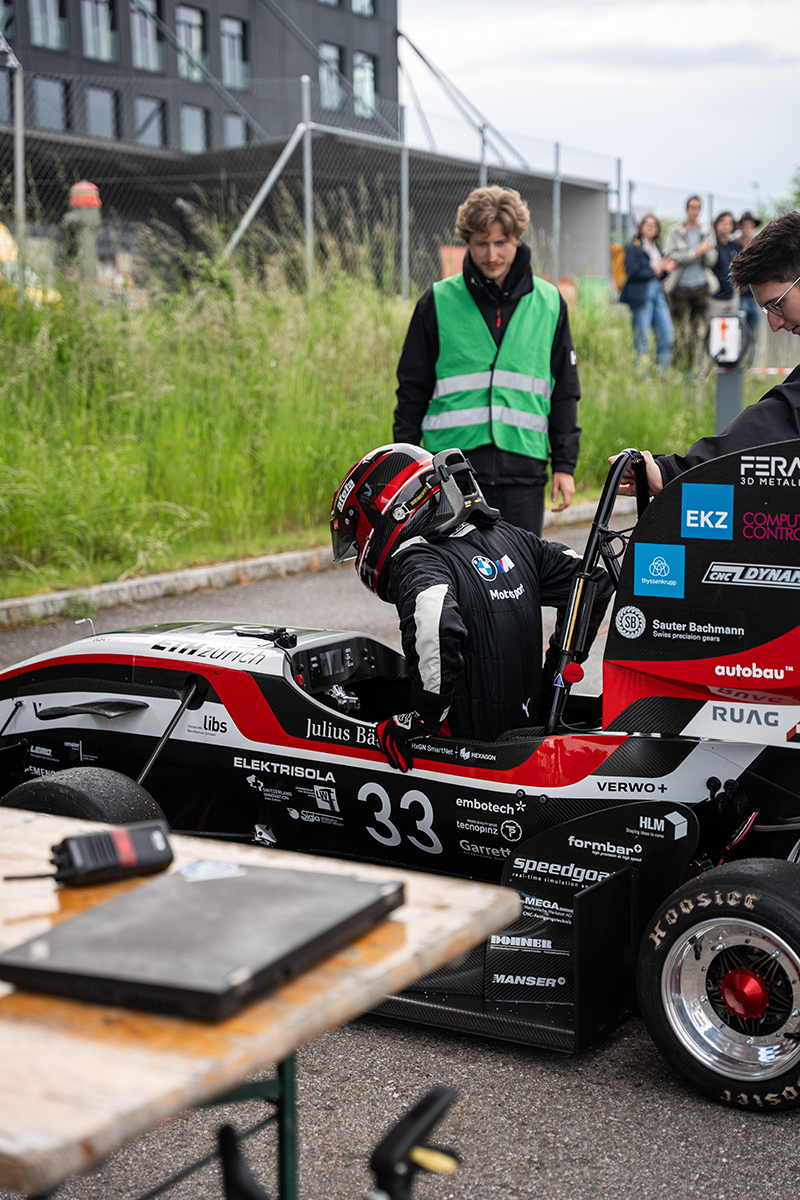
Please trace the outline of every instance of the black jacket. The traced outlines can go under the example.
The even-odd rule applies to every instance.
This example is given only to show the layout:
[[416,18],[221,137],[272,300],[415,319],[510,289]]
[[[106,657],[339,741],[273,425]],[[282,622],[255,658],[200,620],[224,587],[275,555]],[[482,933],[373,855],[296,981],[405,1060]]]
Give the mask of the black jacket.
[[[396,552],[391,565],[391,592],[399,613],[403,649],[413,684],[413,705],[430,729],[437,729],[446,715],[453,736],[492,741],[506,729],[537,725],[543,674],[541,605],[558,607],[558,623],[544,669],[551,686],[556,642],[574,576],[581,565],[576,552],[501,521],[487,529],[468,524],[447,539],[411,541]],[[614,586],[605,570],[597,568],[598,592],[591,619],[590,640],[594,638]]]
[[[395,441],[421,444],[421,422],[427,411],[436,383],[435,367],[439,354],[439,333],[432,287],[419,300],[411,320],[397,370],[398,383],[393,435]],[[577,403],[581,393],[566,304],[562,297],[551,357],[551,370],[555,381],[549,419],[549,435],[552,470],[573,474],[577,463],[581,430],[577,423]],[[463,270],[466,284],[498,347],[521,298],[535,287],[529,247],[521,244],[501,290],[479,272],[467,251]],[[490,443],[469,451],[468,455],[481,484],[543,484],[547,478],[547,462],[502,450]]]
[[761,445],[788,440],[800,437],[800,365],[783,382],[770,389],[759,401],[747,407],[719,434],[699,439],[684,455],[657,456],[656,461],[665,484],[691,468],[726,454],[754,448]]
[[[620,302],[626,304],[632,308],[643,307],[646,302],[648,282],[662,276],[657,276],[652,267],[650,257],[641,238],[634,238],[627,246],[625,252],[625,267],[627,278],[619,298]],[[661,253],[661,247],[656,243],[657,250]]]

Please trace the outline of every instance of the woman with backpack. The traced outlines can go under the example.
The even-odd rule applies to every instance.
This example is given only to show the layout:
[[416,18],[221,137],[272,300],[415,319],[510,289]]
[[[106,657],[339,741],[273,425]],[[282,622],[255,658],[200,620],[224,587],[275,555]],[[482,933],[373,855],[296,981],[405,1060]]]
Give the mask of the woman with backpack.
[[661,281],[675,266],[674,261],[663,256],[658,240],[660,236],[660,223],[653,214],[646,214],[638,224],[636,235],[625,249],[626,282],[620,295],[620,302],[630,305],[635,349],[639,363],[643,366],[648,358],[650,329],[654,332],[656,340],[656,360],[662,375],[668,371],[671,361],[674,336],[673,325]]

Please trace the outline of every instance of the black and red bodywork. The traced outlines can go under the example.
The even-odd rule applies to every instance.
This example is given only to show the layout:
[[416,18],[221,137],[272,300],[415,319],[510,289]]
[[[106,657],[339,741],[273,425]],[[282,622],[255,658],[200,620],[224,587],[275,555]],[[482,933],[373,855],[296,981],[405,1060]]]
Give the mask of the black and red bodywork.
[[352,858],[508,884],[522,893],[524,912],[515,925],[382,1007],[388,1014],[573,1052],[601,1038],[632,1010],[632,967],[644,922],[688,874],[735,856],[790,857],[798,833],[746,833],[757,810],[763,823],[800,811],[800,675],[798,595],[800,591],[800,441],[733,455],[697,468],[664,490],[640,517],[624,556],[605,654],[603,697],[569,695],[556,733],[530,728],[509,731],[492,744],[437,737],[413,743],[415,769],[405,776],[390,769],[377,745],[374,723],[409,707],[403,657],[386,644],[358,633],[295,629],[286,637],[267,627],[204,623],[147,627],[87,638],[0,673],[0,793],[38,775],[88,763],[137,776],[193,681],[198,687],[145,782],[175,830],[258,838],[286,849]]

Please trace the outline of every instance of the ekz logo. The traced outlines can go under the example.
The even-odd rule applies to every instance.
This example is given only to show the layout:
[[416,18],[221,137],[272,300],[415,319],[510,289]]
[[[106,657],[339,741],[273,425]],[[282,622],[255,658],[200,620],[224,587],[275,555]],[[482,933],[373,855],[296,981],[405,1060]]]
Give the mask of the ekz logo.
[[682,490],[681,533],[682,538],[729,540],[733,540],[733,485],[690,484],[684,482]]
[[640,543],[635,545],[634,566],[634,595],[659,595],[663,597],[684,598],[685,566],[685,547],[671,544],[658,544]]

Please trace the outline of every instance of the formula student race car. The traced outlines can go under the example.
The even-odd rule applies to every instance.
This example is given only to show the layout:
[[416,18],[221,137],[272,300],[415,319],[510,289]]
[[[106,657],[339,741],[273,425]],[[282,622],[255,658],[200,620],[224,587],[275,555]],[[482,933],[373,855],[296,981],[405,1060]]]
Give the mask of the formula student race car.
[[[612,466],[570,604],[549,728],[510,729],[491,744],[438,736],[413,742],[414,769],[406,775],[390,769],[376,742],[375,723],[410,706],[403,658],[382,641],[357,633],[209,623],[143,627],[83,639],[0,673],[0,791],[5,805],[116,822],[165,815],[173,829],[504,883],[519,890],[525,903],[521,919],[477,949],[380,1006],[387,1015],[572,1053],[597,1043],[638,1007],[663,1054],[691,1083],[720,1101],[747,1108],[782,1109],[800,1104],[800,614],[800,440],[723,457],[686,473],[641,510],[627,546],[607,527],[619,481],[628,461],[643,466],[638,452],[627,452]],[[605,654],[602,697],[571,694],[586,616],[585,576],[601,554],[618,585]]]

